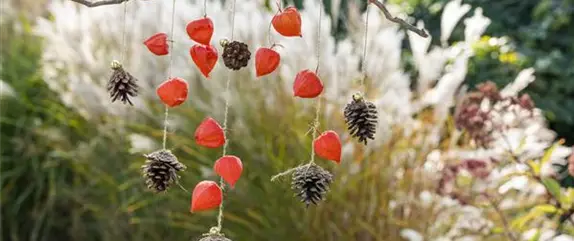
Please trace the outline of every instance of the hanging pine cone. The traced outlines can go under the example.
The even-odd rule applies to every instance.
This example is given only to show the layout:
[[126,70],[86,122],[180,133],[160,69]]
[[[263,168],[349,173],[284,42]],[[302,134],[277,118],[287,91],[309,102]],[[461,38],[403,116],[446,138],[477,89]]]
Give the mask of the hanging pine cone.
[[248,45],[244,43],[236,41],[229,42],[226,40],[222,40],[220,43],[223,48],[223,52],[222,57],[224,61],[225,66],[233,70],[238,70],[243,67],[246,67],[250,59],[251,54],[248,48]]
[[154,190],[158,192],[166,191],[172,183],[176,182],[179,177],[176,173],[178,171],[186,170],[186,166],[179,162],[176,157],[168,150],[160,150],[143,156],[147,158],[145,165],[142,166],[143,177],[146,178],[146,184],[148,188]]
[[351,103],[347,104],[344,110],[344,117],[351,135],[359,138],[359,142],[363,142],[366,146],[368,139],[374,140],[374,136],[376,131],[376,125],[378,121],[377,112],[375,105],[371,102],[365,101],[361,94],[358,93],[353,95],[353,99]]
[[207,234],[202,238],[198,241],[233,241],[227,238],[222,235],[214,234]]
[[329,190],[329,186],[333,179],[333,175],[326,170],[315,164],[311,164],[310,166],[308,165],[297,167],[292,176],[292,189],[296,191],[296,195],[300,197],[301,201],[305,203],[307,207],[312,203],[316,205],[323,200],[325,195]]
[[133,77],[130,73],[126,72],[120,62],[113,60],[111,66],[113,72],[107,85],[107,91],[109,92],[112,103],[119,99],[121,101],[125,104],[128,103],[133,106],[133,104],[129,98],[130,96],[133,97],[137,96],[138,90],[137,79]]

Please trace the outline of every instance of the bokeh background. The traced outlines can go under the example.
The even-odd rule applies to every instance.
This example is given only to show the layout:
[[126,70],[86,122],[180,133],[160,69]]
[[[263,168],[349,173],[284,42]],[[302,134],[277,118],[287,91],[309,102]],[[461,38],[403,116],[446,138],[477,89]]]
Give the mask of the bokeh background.
[[[386,3],[393,14],[427,29],[432,38],[423,39],[386,20],[378,9],[370,5],[367,57],[362,61],[366,0],[324,0],[323,10],[317,1],[284,1],[300,9],[303,21],[303,38],[284,38],[269,30],[269,22],[278,9],[274,0],[237,0],[234,37],[248,44],[251,50],[270,45],[268,39],[281,44],[281,66],[273,75],[255,79],[253,63],[232,76],[229,124],[230,152],[243,160],[245,170],[236,187],[225,194],[224,233],[232,240],[264,241],[505,240],[506,221],[497,214],[504,213],[511,219],[524,217],[534,205],[528,202],[542,196],[539,183],[506,176],[520,173],[521,164],[496,167],[488,182],[505,203],[500,209],[479,203],[468,203],[437,193],[446,164],[472,158],[491,158],[494,153],[459,141],[460,131],[455,129],[453,110],[463,94],[488,79],[502,88],[512,83],[527,86],[521,93],[528,93],[537,105],[538,119],[513,140],[537,160],[558,137],[565,140],[550,158],[553,163],[565,165],[561,171],[548,169],[567,199],[574,202],[574,178],[566,171],[574,137],[574,1],[568,0],[391,0]],[[216,212],[189,213],[190,194],[176,187],[161,195],[146,191],[140,172],[144,154],[161,148],[163,107],[155,94],[155,87],[165,79],[169,58],[152,56],[141,42],[156,32],[168,32],[172,16],[170,0],[129,0],[125,19],[122,5],[88,8],[68,0],[2,0],[1,11],[1,167],[2,241],[42,241],[195,240],[216,224]],[[198,147],[192,138],[197,125],[207,116],[223,121],[226,70],[219,62],[209,80],[202,78],[187,52],[193,43],[185,33],[185,24],[203,15],[203,1],[176,0],[173,74],[185,78],[191,87],[188,101],[170,111],[168,146],[188,168],[179,181],[189,191],[201,180],[217,180],[211,168],[221,151]],[[270,176],[309,160],[311,137],[306,134],[315,112],[313,101],[293,98],[290,87],[297,71],[317,65],[316,52],[321,52],[319,73],[325,84],[320,130],[337,130],[343,142],[343,160],[340,165],[320,159],[319,163],[337,176],[325,203],[306,209],[292,194],[288,177],[272,184]],[[363,63],[370,78],[366,80],[368,98],[377,105],[380,117],[376,140],[362,147],[346,133],[342,110],[357,90]],[[111,73],[109,63],[124,54],[124,67],[138,78],[142,90],[133,108],[110,102],[104,86]],[[551,214],[540,214],[539,220],[512,223],[511,228],[519,240],[573,240],[574,222],[556,222]],[[230,35],[230,1],[208,1],[207,12],[215,24],[214,42]],[[121,46],[123,33],[127,39],[127,46]],[[322,23],[322,32],[317,34],[318,21]]]

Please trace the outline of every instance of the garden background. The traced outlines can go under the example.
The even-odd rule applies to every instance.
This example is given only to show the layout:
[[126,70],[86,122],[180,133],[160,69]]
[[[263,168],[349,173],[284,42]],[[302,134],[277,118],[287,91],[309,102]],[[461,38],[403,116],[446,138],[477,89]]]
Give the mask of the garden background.
[[[574,222],[570,210],[574,210],[574,178],[568,162],[574,137],[574,0],[461,0],[391,0],[386,2],[392,13],[416,25],[420,19],[432,37],[425,39],[388,21],[376,7],[370,6],[367,58],[362,61],[366,1],[324,0],[323,29],[317,35],[319,1],[284,1],[300,9],[303,22],[303,39],[285,39],[271,32],[274,41],[281,44],[281,65],[273,75],[255,79],[252,60],[247,69],[237,72],[231,85],[229,123],[230,152],[242,158],[245,170],[236,187],[225,194],[224,233],[232,240],[316,241],[443,240],[574,240]],[[123,7],[119,5],[89,8],[68,0],[4,0],[1,4],[1,164],[2,240],[23,241],[116,240],[195,240],[215,225],[216,212],[189,213],[190,194],[176,187],[161,195],[147,192],[141,176],[142,155],[161,148],[163,107],[155,95],[155,87],[164,80],[169,59],[151,55],[142,43],[149,35],[167,31],[171,22],[171,1],[133,0],[128,2],[126,48],[122,48]],[[170,111],[168,146],[188,168],[181,176],[180,184],[189,190],[203,179],[216,180],[211,168],[220,151],[200,148],[193,141],[194,130],[205,117],[223,118],[226,69],[219,62],[209,80],[203,78],[189,57],[190,41],[184,31],[186,23],[202,16],[203,1],[177,0],[173,72],[189,82],[191,96],[183,105]],[[320,75],[325,84],[324,101],[320,128],[337,130],[343,142],[343,158],[340,165],[324,160],[318,161],[336,176],[325,202],[306,209],[290,192],[290,180],[269,181],[272,175],[308,160],[311,138],[307,133],[314,114],[314,102],[293,98],[290,88],[295,75],[300,69],[315,68],[316,38],[321,37]],[[492,81],[501,89],[508,85],[529,95],[535,104],[536,117],[525,126],[513,127],[509,136],[515,163],[494,147],[478,147],[456,128],[455,108],[465,94],[486,81]],[[368,96],[379,108],[377,139],[364,147],[346,134],[342,110],[356,89],[362,63],[370,77],[367,81]],[[253,49],[268,45],[269,21],[278,10],[274,1],[237,0],[235,36]],[[104,86],[110,76],[110,61],[119,57],[126,50],[125,68],[138,78],[142,90],[133,107],[110,102]],[[207,1],[207,10],[215,25],[214,41],[228,36],[231,1]],[[448,167],[472,160],[488,160],[486,179],[470,170],[453,178],[459,192],[443,192]],[[493,198],[481,201],[479,193]]]

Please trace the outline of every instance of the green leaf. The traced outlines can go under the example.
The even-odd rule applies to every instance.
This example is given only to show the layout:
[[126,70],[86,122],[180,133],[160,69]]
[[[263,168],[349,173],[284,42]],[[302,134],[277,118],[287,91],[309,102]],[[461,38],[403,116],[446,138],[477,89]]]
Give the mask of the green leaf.
[[560,200],[560,186],[558,182],[555,179],[551,178],[543,178],[542,181],[549,192],[558,200]]
[[494,227],[491,231],[492,234],[500,234],[504,233],[504,228],[500,227]]
[[534,160],[528,160],[527,163],[533,171],[535,175],[540,175],[541,168],[541,164],[533,161]]
[[517,229],[521,229],[525,227],[527,223],[534,219],[543,215],[546,214],[554,213],[558,211],[557,208],[551,205],[547,204],[540,204],[542,205],[538,205],[530,210],[527,214],[521,216],[513,220],[511,224],[512,227]]
[[540,204],[542,205],[538,205],[534,208],[544,213],[545,213],[549,214],[554,213],[558,210],[555,206],[548,204]]
[[[551,146],[545,153],[542,158],[540,163],[540,167],[544,167],[550,160],[550,158],[552,154],[558,146],[560,146],[565,143],[564,139],[560,139]],[[538,173],[537,174],[538,176]]]

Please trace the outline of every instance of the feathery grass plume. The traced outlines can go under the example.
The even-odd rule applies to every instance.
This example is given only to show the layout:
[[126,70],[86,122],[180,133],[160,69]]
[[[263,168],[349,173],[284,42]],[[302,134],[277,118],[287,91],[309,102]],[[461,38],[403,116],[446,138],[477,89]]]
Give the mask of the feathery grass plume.
[[125,71],[122,65],[119,61],[115,60],[111,64],[111,68],[113,72],[107,85],[107,91],[109,92],[112,103],[119,100],[125,104],[128,103],[133,106],[133,104],[129,98],[137,96],[138,90],[137,79],[130,74],[129,72]]
[[176,156],[172,154],[170,150],[160,150],[143,156],[147,157],[146,163],[142,166],[142,170],[143,176],[146,180],[145,182],[148,188],[155,191],[160,192],[166,191],[170,186],[171,184],[176,182],[179,177],[177,174],[178,171],[186,170],[186,166],[179,162]]

